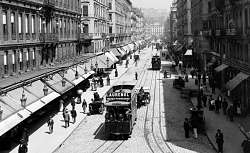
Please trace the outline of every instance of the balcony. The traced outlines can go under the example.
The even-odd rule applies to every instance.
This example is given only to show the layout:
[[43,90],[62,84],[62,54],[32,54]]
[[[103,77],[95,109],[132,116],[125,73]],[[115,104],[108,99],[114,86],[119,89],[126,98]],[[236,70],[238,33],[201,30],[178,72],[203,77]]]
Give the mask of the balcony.
[[246,35],[249,36],[250,36],[250,28],[247,28],[246,31]]
[[82,40],[86,40],[93,39],[93,34],[89,33],[80,33],[80,39]]
[[209,30],[203,30],[202,33],[202,35],[206,37],[211,36],[210,34],[209,36]]
[[58,35],[58,34],[51,33],[48,33],[44,34],[40,34],[39,36],[39,40],[42,42],[55,42],[59,40]]
[[221,30],[219,29],[217,29],[215,33],[216,36],[221,36]]
[[242,34],[241,33],[240,29],[232,28],[230,29],[226,29],[225,34],[228,36],[234,36]]

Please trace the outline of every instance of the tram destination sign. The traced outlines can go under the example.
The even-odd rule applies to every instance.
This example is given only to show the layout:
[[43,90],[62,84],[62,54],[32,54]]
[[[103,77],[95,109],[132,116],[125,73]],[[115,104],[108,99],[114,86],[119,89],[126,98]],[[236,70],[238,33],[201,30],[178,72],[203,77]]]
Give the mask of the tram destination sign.
[[112,93],[108,93],[106,97],[106,100],[109,101],[129,101],[131,98],[131,93],[121,92],[110,92]]

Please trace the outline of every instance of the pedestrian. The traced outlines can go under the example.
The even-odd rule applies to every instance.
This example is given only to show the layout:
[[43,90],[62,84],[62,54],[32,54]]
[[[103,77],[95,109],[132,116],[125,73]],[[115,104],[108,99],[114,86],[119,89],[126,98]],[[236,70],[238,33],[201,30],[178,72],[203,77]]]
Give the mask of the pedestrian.
[[85,99],[83,99],[82,105],[84,115],[85,114],[87,106],[87,103]]
[[188,79],[188,75],[189,74],[185,73],[185,81],[188,82],[189,80]]
[[228,109],[227,112],[227,113],[229,117],[230,121],[233,121],[234,113],[234,109],[232,104],[231,104]]
[[54,122],[52,117],[51,115],[47,123],[49,128],[49,133],[52,134],[53,132],[53,128]]
[[197,131],[198,125],[197,126],[198,122],[197,116],[195,116],[191,119],[191,123],[193,130],[194,138],[197,139],[198,137],[198,133]]
[[115,71],[115,77],[118,77],[118,72],[116,68]]
[[212,89],[212,94],[215,94],[215,81],[212,81],[211,87]]
[[206,72],[204,72],[202,77],[202,81],[205,86],[206,84]]
[[222,107],[222,101],[223,99],[221,95],[218,96],[219,105],[219,109],[223,108]]
[[29,133],[27,128],[25,127],[24,126],[22,133],[20,142],[23,144],[28,145],[29,137]]
[[76,101],[75,103],[75,97],[72,97],[71,102],[70,100],[72,108],[73,109],[75,109],[75,105]]
[[101,76],[99,80],[100,82],[100,87],[103,87],[104,86],[103,82],[103,78]]
[[69,127],[70,117],[70,116],[67,109],[66,108],[65,115],[65,119],[64,117],[65,124],[65,128]]
[[206,108],[207,99],[207,95],[205,94],[203,94],[202,99],[204,108],[205,106]]
[[217,132],[215,136],[217,145],[218,147],[218,153],[223,153],[223,145],[224,141],[223,134],[220,129],[217,129]]
[[188,119],[189,118],[185,118],[184,124],[185,138],[189,138],[189,134],[190,126]]
[[197,75],[198,79],[198,83],[202,82],[201,81],[201,75],[199,71]]
[[228,101],[227,103],[226,98],[224,98],[222,104],[223,114],[226,115],[227,108],[228,106]]
[[71,116],[73,120],[73,125],[75,123],[77,115],[77,113],[75,109],[74,109],[72,110],[71,111]]
[[59,111],[62,112],[64,107],[64,101],[61,99],[59,102]]
[[138,79],[138,75],[136,71],[135,73],[135,79],[137,80]]
[[216,113],[219,113],[220,105],[219,97],[217,97],[217,99],[215,101],[215,109]]
[[27,145],[25,144],[20,144],[18,149],[18,153],[27,153],[28,151]]

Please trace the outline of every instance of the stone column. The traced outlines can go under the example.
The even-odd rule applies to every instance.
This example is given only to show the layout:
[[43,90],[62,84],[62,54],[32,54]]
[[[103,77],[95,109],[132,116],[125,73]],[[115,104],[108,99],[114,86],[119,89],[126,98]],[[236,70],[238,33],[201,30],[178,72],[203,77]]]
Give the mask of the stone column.
[[23,61],[23,71],[27,71],[27,58],[26,54],[27,52],[27,48],[23,48],[22,63]]
[[[2,45],[3,41],[2,43],[3,39],[3,30],[0,30],[0,42]],[[2,15],[0,15],[0,16],[0,29],[3,29],[3,23],[2,25],[3,19]],[[0,12],[2,12],[2,6],[0,6]],[[2,60],[3,58],[0,57]],[[0,74],[1,76],[1,71]],[[0,61],[1,61],[1,60],[0,59]]]
[[6,14],[7,18],[7,23],[8,37],[8,41],[12,40],[11,35],[12,35],[11,30],[11,11],[9,8],[7,11],[7,16]]
[[12,50],[8,50],[7,59],[8,73],[8,74],[12,75],[13,71],[13,62],[12,57],[13,51]]

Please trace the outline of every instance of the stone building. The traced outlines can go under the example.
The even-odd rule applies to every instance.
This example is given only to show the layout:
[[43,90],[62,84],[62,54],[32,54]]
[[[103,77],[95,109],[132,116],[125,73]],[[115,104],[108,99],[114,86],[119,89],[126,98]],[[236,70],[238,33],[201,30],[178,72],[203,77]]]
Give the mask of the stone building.
[[174,0],[171,7],[170,12],[169,18],[170,28],[170,42],[174,43],[173,42],[177,39],[177,0]]
[[203,37],[203,31],[208,29],[208,4],[209,0],[192,0],[191,7],[191,25],[193,40],[193,46],[192,44],[194,60],[196,60],[197,65],[199,65],[201,69],[206,68],[206,56],[209,52],[210,48],[208,39],[205,37]]
[[250,43],[249,39],[250,33],[249,34],[250,23],[249,25],[250,17],[250,4],[246,1],[240,0],[236,1],[228,0],[212,0],[208,2],[208,10],[209,14],[208,21],[208,30],[203,32],[204,37],[208,38],[211,49],[210,51],[211,59],[207,58],[208,62],[209,62],[207,66],[210,70],[214,70],[216,82],[216,85],[222,89],[233,101],[234,103],[238,103],[244,115],[250,112],[250,97],[249,93],[250,89],[250,81],[249,77],[250,73]]
[[148,24],[146,27],[147,35],[150,35],[156,38],[162,37],[164,33],[164,26],[158,23],[153,23],[155,24]]
[[110,44],[113,45],[119,45],[124,43],[127,44],[131,39],[131,18],[132,4],[130,0],[110,0],[108,4],[109,8],[109,12],[108,17],[110,22],[109,27]]
[[52,65],[58,62],[61,62],[66,59],[77,55],[81,53],[77,49],[78,29],[80,13],[79,0],[64,1],[62,0],[42,0],[22,1],[4,0],[0,2],[0,43],[0,76],[5,77],[22,73],[40,68],[42,66]]
[[137,39],[139,40],[143,38],[144,37],[145,37],[144,29],[145,31],[144,27],[145,23],[144,17],[142,11],[138,8],[133,8],[131,14],[131,34],[132,32],[131,39],[132,41],[136,41]]
[[177,38],[180,43],[186,47],[188,47],[192,45],[192,40],[191,23],[191,0],[177,0]]
[[97,0],[99,1],[93,0],[81,0],[81,7],[82,11],[81,24],[80,29],[81,27],[81,39],[83,40],[83,44],[81,48],[85,53],[93,52],[92,53],[100,52],[107,47],[108,47],[107,36],[109,24],[108,13],[108,5],[109,0]]

